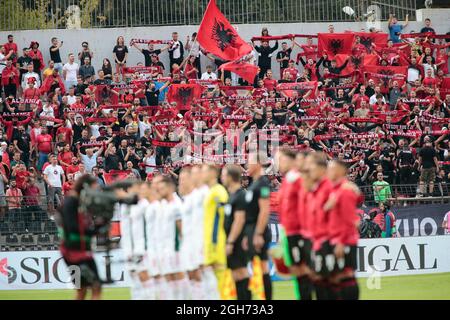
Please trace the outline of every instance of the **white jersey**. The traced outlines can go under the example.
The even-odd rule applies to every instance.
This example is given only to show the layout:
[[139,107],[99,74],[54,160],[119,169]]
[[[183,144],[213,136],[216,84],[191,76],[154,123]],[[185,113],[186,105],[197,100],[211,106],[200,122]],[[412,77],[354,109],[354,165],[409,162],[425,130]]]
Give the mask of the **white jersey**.
[[192,193],[193,218],[193,230],[192,232],[194,236],[193,241],[194,249],[194,259],[196,259],[195,263],[198,267],[203,264],[203,256],[204,224],[204,208],[203,203],[209,189],[206,185],[200,187],[195,189]]
[[147,243],[146,239],[147,235],[146,230],[145,211],[149,203],[147,199],[140,199],[136,205],[132,205],[130,209],[130,224],[129,229],[131,234],[132,248],[132,253],[134,257],[141,257],[145,256]]
[[194,200],[195,196],[194,191],[182,198],[182,207],[181,211],[182,217],[182,236],[181,249],[182,263],[188,271],[196,270],[198,266],[193,263],[194,259],[191,258],[195,255],[194,247],[195,249],[195,229],[194,227],[196,222],[194,219]]
[[174,197],[171,201],[166,201],[162,202],[161,211],[161,223],[157,224],[161,231],[160,230],[161,238],[157,241],[161,242],[162,264],[162,270],[164,274],[168,274],[180,272],[182,271],[179,252],[180,238],[177,229],[176,222],[182,219],[181,209],[182,205],[181,199],[175,194]]
[[161,275],[161,266],[160,262],[161,258],[158,243],[160,243],[159,232],[160,229],[158,224],[161,218],[161,202],[155,201],[150,203],[147,207],[145,212],[147,243],[147,260],[149,272],[151,276]]
[[130,229],[130,209],[129,205],[121,204],[117,206],[120,213],[120,220],[121,238],[120,242],[126,259],[131,259],[133,250],[132,247],[132,243]]

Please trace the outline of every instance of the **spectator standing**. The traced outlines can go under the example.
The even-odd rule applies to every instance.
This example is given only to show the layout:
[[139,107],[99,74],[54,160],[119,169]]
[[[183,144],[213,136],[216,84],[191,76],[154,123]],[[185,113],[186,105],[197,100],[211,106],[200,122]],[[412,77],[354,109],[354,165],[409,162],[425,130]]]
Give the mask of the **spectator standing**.
[[172,36],[172,44],[168,50],[169,51],[170,69],[171,73],[173,70],[173,65],[176,64],[180,67],[182,63],[184,58],[184,47],[182,42],[178,40],[178,33],[173,31]]
[[405,23],[406,24],[402,25],[399,23],[397,17],[392,14],[390,14],[388,22],[389,35],[390,35],[389,39],[394,43],[400,43],[401,41],[400,37],[402,30],[408,25],[409,19],[409,15],[407,14],[406,16]]
[[75,57],[73,53],[70,53],[68,57],[68,62],[64,65],[63,70],[63,77],[65,88],[68,90],[72,87],[77,85],[77,79],[79,72],[79,66],[75,61]]
[[48,193],[49,199],[50,211],[54,211],[55,207],[53,206],[56,204],[59,206],[62,202],[62,186],[65,182],[65,175],[62,167],[57,164],[57,158],[53,154],[50,158],[50,165],[47,166],[43,172],[43,176],[48,188]]
[[45,66],[42,53],[38,48],[39,48],[39,43],[36,41],[32,41],[30,45],[31,50],[30,52],[30,56],[33,60],[34,72],[38,73],[41,80],[41,72],[44,68]]
[[12,60],[7,60],[6,63],[6,67],[3,68],[1,76],[1,81],[4,91],[5,96],[7,97],[11,96],[16,97],[17,93],[17,90],[20,84],[19,83],[19,76],[20,74],[16,67],[13,66]]
[[111,63],[109,59],[105,58],[106,59],[103,59],[102,69],[105,78],[111,81],[112,79],[112,67]]
[[269,42],[267,41],[262,41],[261,46],[254,46],[255,50],[259,53],[258,65],[260,69],[259,76],[259,78],[263,79],[265,75],[267,71],[267,70],[271,69],[271,65],[272,55],[278,48],[278,42],[277,40],[275,46],[271,47],[269,46]]
[[437,171],[439,171],[439,166],[436,152],[430,139],[427,135],[424,139],[424,144],[419,153],[419,157],[420,181],[420,192],[419,196],[423,196],[427,194],[426,191],[428,186],[429,197],[433,195],[434,189],[434,183]]
[[84,41],[82,44],[82,48],[81,52],[78,53],[78,58],[80,62],[80,66],[84,65],[86,57],[90,59],[91,62],[94,56],[93,52],[90,50],[88,42]]
[[56,37],[55,37],[51,39],[52,46],[49,49],[50,54],[50,58],[54,63],[54,68],[59,71],[57,72],[62,75],[63,67],[62,60],[60,54],[60,49],[63,45],[63,41],[60,42]]
[[284,70],[288,68],[289,66],[289,61],[291,60],[291,56],[292,50],[296,42],[292,41],[292,45],[289,48],[287,42],[282,42],[282,50],[277,53],[276,59],[277,61],[280,65],[280,78],[284,77],[283,76]]
[[435,31],[431,26],[431,19],[427,18],[423,21],[425,22],[425,26],[420,30],[420,33],[426,33],[430,32],[435,33]]
[[89,79],[94,76],[95,76],[95,71],[93,66],[91,65],[89,56],[84,59],[84,63],[79,69],[79,74],[82,78],[84,82],[87,78],[89,82]]
[[38,156],[38,162],[37,166],[38,170],[41,170],[44,164],[44,163],[48,161],[49,155],[53,150],[52,136],[48,133],[48,131],[47,127],[43,126],[41,129],[41,133],[36,139],[36,147],[39,155]]
[[16,212],[20,210],[22,203],[22,199],[23,195],[21,190],[17,187],[15,178],[11,178],[10,183],[10,185],[6,192],[6,199],[8,206],[9,211],[12,212]]
[[11,58],[14,64],[17,62],[18,58],[18,47],[16,43],[14,41],[14,36],[12,35],[8,35],[7,40],[8,38],[8,42],[4,44],[4,46],[7,54],[8,53],[12,50],[12,54]]
[[392,197],[392,194],[390,184],[386,181],[384,180],[384,176],[382,172],[378,172],[377,175],[377,181],[373,182],[374,199],[376,203],[385,202],[386,202],[388,198]]
[[124,68],[126,68],[126,64],[128,55],[128,49],[126,45],[125,46],[125,41],[123,36],[118,36],[116,44],[114,48],[113,47],[113,52],[114,58],[116,65],[116,72],[121,74],[123,79],[124,77]]

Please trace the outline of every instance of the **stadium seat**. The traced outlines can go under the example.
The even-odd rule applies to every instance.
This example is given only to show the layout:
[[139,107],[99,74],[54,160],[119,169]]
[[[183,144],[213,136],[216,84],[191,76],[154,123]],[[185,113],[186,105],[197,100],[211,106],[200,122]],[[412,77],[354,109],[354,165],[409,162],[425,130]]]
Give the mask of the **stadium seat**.
[[34,239],[32,235],[32,234],[27,233],[29,234],[24,234],[20,237],[20,241],[22,246],[33,246],[35,243]]
[[19,246],[19,240],[16,234],[14,233],[15,234],[10,234],[7,236],[6,237],[5,241],[6,245],[11,247],[15,247]]
[[25,222],[20,221],[11,224],[11,230],[15,233],[25,233],[26,231],[26,229]]
[[50,245],[51,243],[51,239],[48,233],[42,233],[44,234],[39,234],[37,239],[37,243],[40,245]]

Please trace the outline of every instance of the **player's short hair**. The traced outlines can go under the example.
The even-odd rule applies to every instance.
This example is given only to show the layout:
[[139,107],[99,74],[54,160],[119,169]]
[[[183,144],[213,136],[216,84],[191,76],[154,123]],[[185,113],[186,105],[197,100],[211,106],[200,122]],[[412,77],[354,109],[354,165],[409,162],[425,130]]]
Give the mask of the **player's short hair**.
[[175,183],[173,179],[169,176],[165,175],[162,175],[162,177],[160,181],[160,182],[165,184],[169,186],[175,187]]
[[242,178],[242,168],[238,165],[233,164],[229,164],[225,166],[225,167],[227,175],[234,181],[232,182],[241,182]]
[[309,154],[309,156],[313,161],[315,164],[321,167],[327,167],[327,158],[325,153],[321,152],[316,152]]
[[348,164],[345,162],[339,159],[334,159],[329,163],[333,163],[337,165],[343,169],[344,169],[347,174],[348,170]]
[[221,169],[217,165],[211,164],[207,164],[203,165],[206,166],[208,170],[214,171],[217,177],[220,175],[220,171]]
[[291,148],[285,147],[283,147],[279,149],[279,152],[286,156],[287,157],[291,159],[295,159],[297,154],[297,152]]

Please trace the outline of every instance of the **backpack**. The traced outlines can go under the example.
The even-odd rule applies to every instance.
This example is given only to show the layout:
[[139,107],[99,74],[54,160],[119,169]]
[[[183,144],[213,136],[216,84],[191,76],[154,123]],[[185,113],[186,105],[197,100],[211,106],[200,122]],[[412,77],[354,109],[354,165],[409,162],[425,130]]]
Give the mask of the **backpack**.
[[368,219],[364,219],[361,221],[360,228],[360,238],[365,239],[377,238],[381,238],[382,234],[382,231],[379,225],[372,221]]

